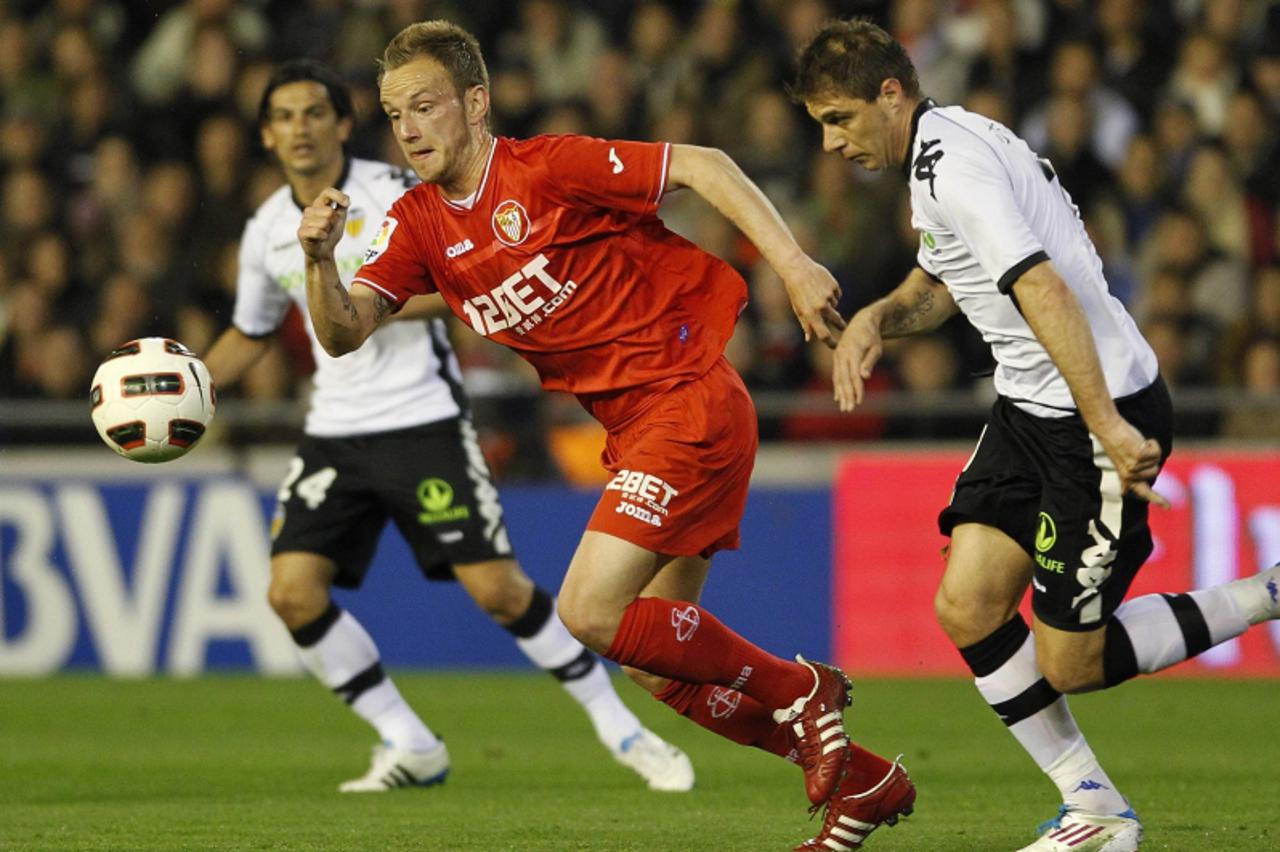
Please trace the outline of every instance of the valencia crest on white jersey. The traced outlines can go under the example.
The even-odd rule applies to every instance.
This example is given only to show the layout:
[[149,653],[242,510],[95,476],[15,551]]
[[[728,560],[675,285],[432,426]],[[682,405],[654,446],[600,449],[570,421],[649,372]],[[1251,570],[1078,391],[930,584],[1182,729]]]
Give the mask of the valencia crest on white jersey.
[[[305,259],[296,235],[303,211],[286,185],[267,199],[245,226],[240,249],[240,264],[233,324],[251,338],[269,335],[280,326],[291,301],[299,305],[308,330],[317,367],[305,432],[316,437],[341,437],[390,431],[442,420],[462,413],[461,376],[441,320],[388,322],[376,330],[358,350],[334,359],[317,342],[306,306]],[[338,187],[351,198],[344,233],[334,252],[341,281],[346,287],[369,254],[384,249],[396,223],[385,216],[391,205],[417,181],[413,174],[385,163],[351,159]]]
[[1077,297],[1092,331],[1110,394],[1118,399],[1148,387],[1157,375],[1156,357],[1122,304],[1109,293],[1100,261],[1075,207],[1049,162],[1036,156],[1022,139],[997,122],[958,107],[937,107],[927,100],[916,110],[905,169],[909,180],[913,226],[920,234],[918,265],[943,283],[961,310],[990,345],[997,363],[994,380],[997,391],[1027,412],[1038,416],[1059,417],[1074,413],[1075,405],[1066,382],[1020,313],[1010,290],[1017,278],[1036,265],[1048,259]]

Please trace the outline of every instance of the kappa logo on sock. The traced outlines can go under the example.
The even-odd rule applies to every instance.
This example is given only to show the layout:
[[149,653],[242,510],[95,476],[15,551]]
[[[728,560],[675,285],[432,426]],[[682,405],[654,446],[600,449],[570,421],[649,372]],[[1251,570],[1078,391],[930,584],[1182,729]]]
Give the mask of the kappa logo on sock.
[[673,607],[671,613],[671,622],[676,632],[676,638],[678,642],[686,642],[690,640],[700,624],[700,616],[696,607],[691,605],[683,609]]
[[1099,782],[1087,779],[1083,781],[1075,788],[1070,792],[1090,791],[1108,789],[1112,789],[1107,786]]
[[1278,589],[1276,581],[1273,579],[1267,582],[1266,586],[1271,600],[1273,604],[1280,602],[1280,589]]
[[709,695],[706,702],[713,718],[722,719],[731,716],[739,706],[741,699],[741,692],[722,687],[716,687]]

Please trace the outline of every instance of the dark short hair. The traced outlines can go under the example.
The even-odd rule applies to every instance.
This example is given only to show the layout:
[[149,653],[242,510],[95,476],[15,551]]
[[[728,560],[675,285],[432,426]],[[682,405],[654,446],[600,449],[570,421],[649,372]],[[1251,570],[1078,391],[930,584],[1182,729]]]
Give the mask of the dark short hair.
[[906,95],[913,98],[921,96],[917,73],[904,47],[883,29],[864,17],[847,20],[829,20],[800,52],[795,82],[787,88],[793,100],[802,103],[821,96],[833,94],[873,101],[878,98],[883,80],[893,78],[899,81]]
[[325,87],[330,103],[339,119],[347,118],[355,115],[350,89],[340,75],[323,64],[311,59],[294,59],[279,65],[268,80],[260,101],[258,116],[259,127],[269,122],[270,98],[275,90],[285,85],[296,82],[307,81],[319,83]]

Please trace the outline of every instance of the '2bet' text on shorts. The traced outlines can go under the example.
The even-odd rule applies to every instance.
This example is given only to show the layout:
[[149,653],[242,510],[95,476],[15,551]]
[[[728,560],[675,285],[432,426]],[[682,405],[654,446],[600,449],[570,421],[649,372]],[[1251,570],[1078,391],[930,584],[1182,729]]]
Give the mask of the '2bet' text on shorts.
[[676,556],[710,555],[719,550],[739,547],[739,525],[743,514],[758,441],[756,413],[747,390],[733,369],[722,356],[707,373],[695,380],[676,386],[628,426],[609,434],[601,462],[613,474],[588,524],[588,529],[616,536],[653,552]]

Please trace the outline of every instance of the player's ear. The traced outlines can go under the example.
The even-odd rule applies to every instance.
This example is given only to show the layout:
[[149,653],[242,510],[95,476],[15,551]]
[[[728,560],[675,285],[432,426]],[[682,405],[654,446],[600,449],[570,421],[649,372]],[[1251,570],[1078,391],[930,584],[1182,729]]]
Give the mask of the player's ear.
[[271,152],[275,150],[275,136],[268,124],[264,124],[259,127],[260,134],[260,138],[263,148],[267,151]]
[[339,120],[337,124],[337,133],[340,143],[344,143],[348,142],[353,132],[354,122],[352,117],[348,116]]
[[487,87],[477,85],[469,88],[464,95],[463,102],[469,124],[481,125],[485,123],[490,107],[489,93]]
[[903,95],[903,91],[901,83],[897,78],[889,77],[882,81],[877,100],[883,107],[892,110],[897,106]]

